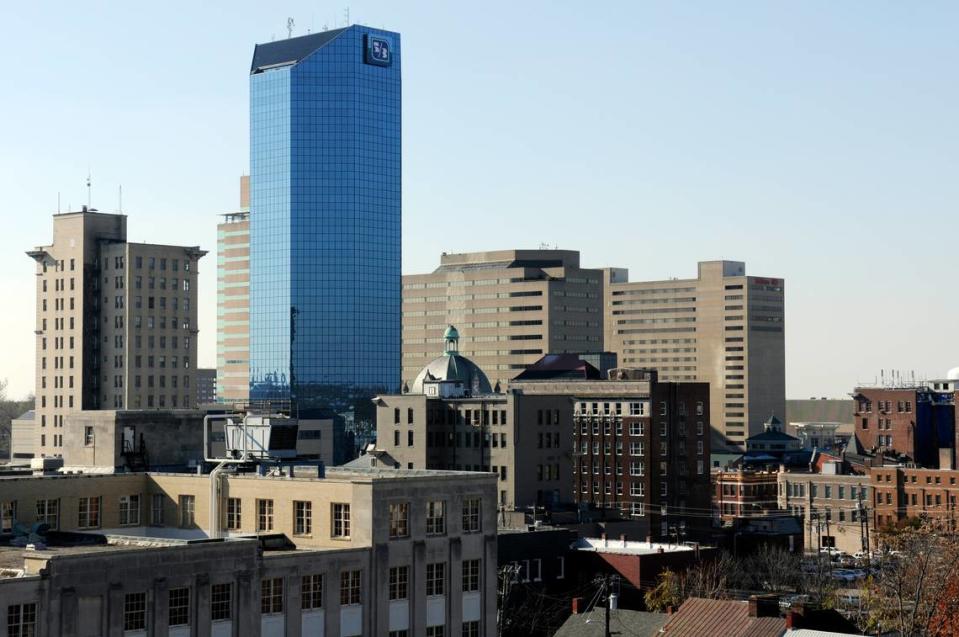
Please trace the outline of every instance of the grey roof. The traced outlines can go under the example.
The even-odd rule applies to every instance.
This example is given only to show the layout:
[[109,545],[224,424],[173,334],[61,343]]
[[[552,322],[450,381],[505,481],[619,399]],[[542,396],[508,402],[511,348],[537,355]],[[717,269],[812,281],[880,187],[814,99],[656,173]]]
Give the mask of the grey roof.
[[255,46],[250,73],[253,74],[267,67],[288,64],[295,64],[327,44],[348,28],[348,27],[261,44]]
[[763,441],[774,441],[795,442],[799,442],[801,441],[797,438],[780,431],[770,430],[755,435],[748,438],[746,442]]
[[35,410],[32,409],[25,412],[18,417],[13,420],[35,420]]
[[[670,616],[664,613],[657,613],[645,612],[622,609],[610,610],[611,619],[610,623],[613,634],[628,635],[634,635],[638,637],[651,637],[658,634]],[[604,610],[598,606],[593,612],[571,615],[555,634],[555,637],[602,637],[604,633]]]
[[425,366],[416,377],[410,388],[410,394],[424,394],[423,382],[427,380],[435,380],[458,381],[462,382],[466,390],[475,395],[492,393],[492,387],[485,373],[472,361],[454,352],[450,352],[438,357]]
[[851,424],[854,420],[854,401],[850,399],[829,399],[825,400],[805,399],[788,399],[786,403],[785,419],[787,423],[804,422],[835,422]]

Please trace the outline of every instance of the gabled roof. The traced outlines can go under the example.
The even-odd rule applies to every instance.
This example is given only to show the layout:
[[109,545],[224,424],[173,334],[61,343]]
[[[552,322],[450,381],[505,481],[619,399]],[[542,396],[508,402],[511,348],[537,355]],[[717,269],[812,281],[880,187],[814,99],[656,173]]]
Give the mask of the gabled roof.
[[265,68],[282,65],[295,64],[330,42],[347,29],[347,27],[256,45],[255,48],[250,73],[253,74],[261,71]]
[[728,637],[780,637],[785,631],[785,621],[780,617],[750,617],[749,612],[749,601],[690,598],[683,603],[677,612],[673,614],[664,628],[664,634],[670,637],[703,637],[717,635]]

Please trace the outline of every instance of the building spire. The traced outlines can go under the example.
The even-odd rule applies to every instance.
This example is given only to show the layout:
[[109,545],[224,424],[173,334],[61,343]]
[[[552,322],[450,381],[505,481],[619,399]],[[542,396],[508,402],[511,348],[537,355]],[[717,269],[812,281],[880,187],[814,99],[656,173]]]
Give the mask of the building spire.
[[458,348],[459,334],[457,329],[453,325],[449,325],[444,334],[444,339],[445,343],[444,352],[447,355],[458,354]]

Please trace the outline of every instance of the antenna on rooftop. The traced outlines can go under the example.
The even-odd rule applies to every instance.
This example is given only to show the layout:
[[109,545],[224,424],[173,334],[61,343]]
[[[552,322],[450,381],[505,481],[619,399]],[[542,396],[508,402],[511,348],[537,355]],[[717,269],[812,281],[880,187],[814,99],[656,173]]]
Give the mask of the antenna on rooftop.
[[347,6],[344,11],[345,21],[345,26],[348,27],[350,26],[350,8]]
[[123,210],[122,201],[122,183],[118,188],[118,213],[122,214]]
[[62,193],[58,192],[58,215],[61,211],[61,194]]
[[88,209],[92,207],[92,194],[91,192],[92,178],[90,170],[88,168],[88,174],[86,182],[86,185],[88,193],[88,206],[87,204]]
[[293,38],[292,34],[295,23],[293,17],[288,17],[287,22],[288,38]]

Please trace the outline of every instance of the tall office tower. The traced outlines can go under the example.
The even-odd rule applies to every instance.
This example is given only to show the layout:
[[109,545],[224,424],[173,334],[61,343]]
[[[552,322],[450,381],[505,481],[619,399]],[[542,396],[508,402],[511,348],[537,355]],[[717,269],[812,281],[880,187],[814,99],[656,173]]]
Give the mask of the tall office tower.
[[251,119],[250,381],[252,401],[290,402],[301,418],[333,411],[350,419],[361,408],[372,427],[372,394],[400,388],[401,190],[401,120],[400,35],[357,25],[349,27],[255,46],[250,77]]
[[195,368],[197,348],[197,263],[206,252],[198,248],[126,242],[126,216],[84,210],[54,215],[53,243],[27,252],[37,262],[36,389],[37,456],[62,456],[64,416],[77,410],[194,408],[195,404]]
[[217,369],[216,382],[218,402],[231,403],[246,403],[249,398],[249,309],[250,249],[249,190],[249,177],[241,177],[240,211],[223,214],[223,220],[217,227],[218,234],[217,257]]
[[742,447],[749,436],[763,432],[763,423],[772,413],[783,418],[785,411],[784,334],[784,284],[783,279],[745,276],[745,263],[726,261],[699,262],[697,278],[628,283],[625,270],[608,270],[605,292],[605,348],[617,353],[621,366],[656,368],[663,381],[693,380],[709,382],[710,386],[711,424],[731,444]]
[[403,381],[409,384],[442,346],[441,335],[446,325],[454,324],[462,330],[461,352],[486,372],[494,384],[510,380],[547,353],[582,353],[603,351],[603,321],[602,314],[603,270],[580,268],[578,251],[552,250],[506,250],[502,251],[442,255],[439,268],[429,274],[403,276]]

